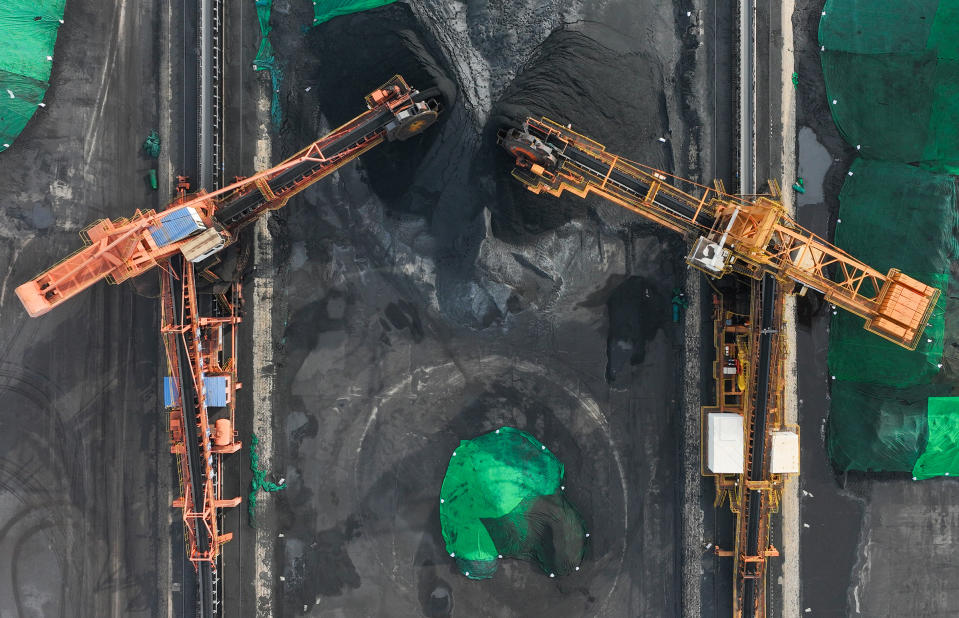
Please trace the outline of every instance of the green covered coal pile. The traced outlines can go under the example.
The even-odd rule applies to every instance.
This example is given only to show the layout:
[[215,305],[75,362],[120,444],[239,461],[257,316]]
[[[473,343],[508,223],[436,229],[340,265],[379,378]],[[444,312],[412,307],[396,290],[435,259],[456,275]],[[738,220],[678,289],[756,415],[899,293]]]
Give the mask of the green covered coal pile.
[[43,99],[49,85],[55,44],[59,27],[62,23],[66,0],[0,0],[0,60],[0,152],[6,150],[23,130],[38,108],[45,106]]
[[462,441],[451,457],[441,490],[440,520],[447,549],[462,573],[472,579],[487,579],[495,573],[499,558],[517,558],[536,561],[550,577],[565,575],[577,570],[584,556],[588,534],[583,520],[564,494],[564,466],[545,446],[528,433],[508,426],[470,440]]

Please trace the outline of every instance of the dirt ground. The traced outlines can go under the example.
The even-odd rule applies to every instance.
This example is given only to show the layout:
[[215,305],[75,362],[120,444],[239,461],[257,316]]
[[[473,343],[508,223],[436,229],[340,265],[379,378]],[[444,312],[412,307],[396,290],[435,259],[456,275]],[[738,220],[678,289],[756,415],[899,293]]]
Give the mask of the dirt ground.
[[51,83],[43,107],[10,149],[0,157],[0,184],[4,197],[0,218],[0,464],[0,616],[164,616],[171,602],[170,458],[158,387],[157,304],[122,287],[100,285],[41,320],[27,318],[13,288],[81,246],[78,231],[98,218],[128,216],[134,208],[153,208],[161,204],[145,178],[151,164],[139,148],[150,129],[158,127],[159,2],[122,3],[70,0],[56,46]]

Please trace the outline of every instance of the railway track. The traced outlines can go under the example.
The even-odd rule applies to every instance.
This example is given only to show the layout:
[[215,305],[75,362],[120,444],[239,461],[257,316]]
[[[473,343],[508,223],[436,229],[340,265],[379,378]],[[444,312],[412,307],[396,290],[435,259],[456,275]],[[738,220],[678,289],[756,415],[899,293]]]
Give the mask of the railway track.
[[[778,326],[775,315],[776,297],[778,285],[774,277],[766,275],[761,283],[761,311],[759,341],[759,357],[757,369],[756,396],[752,414],[750,432],[751,438],[748,442],[750,467],[746,472],[746,480],[752,482],[764,482],[768,475],[767,464],[766,441],[769,399],[770,395],[770,372],[772,355]],[[749,488],[746,515],[746,542],[745,553],[749,556],[760,556],[766,549],[760,528],[764,517],[768,517],[768,494],[763,490]],[[742,610],[744,615],[758,615],[752,608],[760,605],[765,616],[765,595],[766,569],[762,566],[760,577],[743,577],[741,582],[742,590]]]

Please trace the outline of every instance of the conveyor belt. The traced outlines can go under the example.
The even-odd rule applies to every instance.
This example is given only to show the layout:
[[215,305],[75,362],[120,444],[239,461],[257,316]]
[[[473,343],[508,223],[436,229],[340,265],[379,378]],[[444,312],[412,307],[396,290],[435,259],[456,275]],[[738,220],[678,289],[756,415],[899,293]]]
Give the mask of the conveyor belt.
[[[183,410],[185,455],[190,469],[191,483],[191,497],[194,505],[203,505],[204,501],[202,481],[204,477],[201,462],[203,454],[200,449],[196,416],[194,412],[196,397],[192,374],[186,369],[190,367],[188,350],[184,349],[183,337],[177,337],[177,347],[176,352],[179,358],[180,375],[177,376],[180,387],[180,399]],[[202,561],[196,564],[199,570],[197,574],[197,616],[205,617],[214,615],[214,608],[212,602],[212,570],[209,562]],[[197,550],[203,554],[209,551],[211,541],[204,526],[195,526]],[[173,298],[181,298],[179,282],[174,279],[172,284],[174,288]],[[175,258],[173,266],[178,272],[180,258]],[[181,312],[183,307],[177,307],[176,314]],[[186,552],[191,551],[187,545]]]
[[[646,199],[651,186],[640,179],[614,167],[611,171],[609,161],[597,157],[587,149],[578,147],[576,141],[569,140],[556,133],[548,133],[537,129],[536,125],[527,125],[526,129],[528,133],[548,146],[560,165],[578,172],[590,174],[596,183],[611,184],[641,201]],[[666,191],[659,190],[655,195],[653,203],[661,209],[671,212],[679,219],[691,221],[695,218],[698,225],[708,229],[714,222],[704,211],[697,214],[697,204],[682,199]]]
[[[381,108],[361,118],[354,127],[334,138],[322,146],[322,152],[327,159],[347,150],[359,141],[384,129],[395,116],[387,109]],[[245,219],[265,205],[268,200],[260,191],[254,189],[244,195],[226,200],[217,209],[216,217],[226,228],[233,228],[242,225]],[[293,188],[298,180],[317,172],[330,163],[326,162],[305,161],[284,171],[267,182],[273,192],[278,195]]]
[[[773,276],[767,274],[762,281],[762,311],[757,389],[753,415],[751,467],[747,478],[752,481],[764,481],[766,457],[765,453],[769,387],[770,366],[773,343],[777,283]],[[756,556],[767,548],[759,548],[760,525],[764,509],[762,508],[763,492],[759,490],[750,490],[745,555]],[[744,589],[742,610],[745,615],[751,615],[757,592],[756,586],[765,585],[765,577],[760,578],[746,578],[743,583]]]
[[[609,170],[609,177],[607,182],[611,182],[642,199],[646,196],[650,186],[637,179],[614,169],[610,172],[608,164],[591,156],[586,152],[569,145],[565,149],[556,152],[557,156],[573,162],[578,166],[584,168],[601,179],[605,177]],[[654,203],[661,208],[671,211],[688,220],[692,220],[696,213],[696,209],[690,205],[665,192],[660,192],[655,196]],[[707,227],[712,225],[712,221],[700,214],[701,224]]]

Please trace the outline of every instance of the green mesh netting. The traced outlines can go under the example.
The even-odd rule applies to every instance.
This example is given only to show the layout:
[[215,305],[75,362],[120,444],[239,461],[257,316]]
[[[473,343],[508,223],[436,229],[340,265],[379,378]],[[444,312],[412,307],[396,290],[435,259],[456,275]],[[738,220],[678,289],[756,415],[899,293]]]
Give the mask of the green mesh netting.
[[913,471],[913,476],[918,479],[925,479],[937,476],[955,474],[959,469],[959,397],[929,397],[927,407],[928,437],[926,447],[916,462]]
[[45,93],[48,88],[57,33],[63,16],[66,0],[0,0],[0,152],[7,150],[24,128],[42,102]]
[[959,173],[959,35],[959,0],[827,0],[820,23],[819,38],[827,95],[835,122],[848,143],[860,146],[864,156],[892,161],[917,162],[932,170]]
[[286,488],[287,484],[277,484],[266,480],[266,471],[259,468],[258,441],[256,434],[252,434],[249,451],[250,459],[250,468],[253,474],[251,482],[251,489],[248,498],[248,524],[252,527],[256,527],[256,521],[255,514],[257,499],[257,495],[260,490],[268,492],[276,492]]
[[944,291],[916,351],[906,351],[860,329],[860,319],[841,313],[832,317],[828,365],[834,376],[827,449],[839,469],[910,471],[918,478],[959,472],[959,441],[952,439],[950,412],[956,408],[927,398],[948,394],[950,389],[932,383],[940,369],[946,337],[946,307],[950,260],[959,256],[955,238],[957,195],[955,178],[935,172],[959,172],[959,0],[827,0],[820,23],[819,38],[828,102],[835,122],[846,140],[869,159],[855,162],[840,194],[840,212],[835,243],[882,272],[893,266]]
[[950,388],[939,385],[923,385],[904,388],[848,382],[834,382],[831,391],[831,402],[827,433],[827,449],[834,464],[839,470],[882,471],[911,471],[926,447],[929,431],[926,410],[927,398],[947,394]]
[[451,457],[441,490],[440,519],[447,550],[463,574],[473,579],[489,578],[496,572],[498,558],[511,557],[536,561],[550,576],[565,575],[577,569],[584,556],[587,533],[582,519],[566,498],[562,488],[564,472],[563,464],[533,436],[514,428],[503,427],[472,440],[462,441]]
[[[276,127],[282,125],[282,111],[280,101],[280,90],[283,74],[275,55],[273,46],[269,38],[272,30],[270,22],[274,0],[254,0],[261,36],[260,44],[253,65],[255,71],[268,71],[271,79],[272,98],[271,105],[271,119]],[[317,0],[313,2],[314,14],[313,27],[336,17],[362,11],[392,3],[396,0]]]
[[860,159],[854,162],[840,194],[840,223],[836,226],[835,244],[884,274],[893,266],[915,278],[935,286],[944,291],[916,351],[909,351],[862,329],[862,319],[846,312],[839,312],[832,319],[828,360],[831,373],[838,380],[875,383],[893,386],[910,386],[926,382],[937,373],[943,350],[944,312],[950,262],[956,248],[952,231],[956,223],[957,191],[952,176],[932,173],[910,165]]
[[956,251],[953,229],[956,224],[957,191],[954,178],[901,163],[856,160],[839,196],[841,222],[837,226],[835,243],[883,273],[893,266],[944,291],[916,350],[906,350],[862,329],[862,319],[842,311],[832,317],[828,361],[833,376],[827,447],[834,464],[841,470],[885,471],[911,471],[928,443],[927,397],[948,394],[950,388],[930,383],[940,370],[944,342],[946,293],[950,263]]
[[316,0],[313,2],[314,10],[314,20],[312,25],[315,26],[330,20],[338,16],[349,14],[366,10],[389,4],[396,0]]
[[282,122],[282,114],[279,96],[280,86],[282,79],[282,73],[276,60],[273,47],[269,37],[272,30],[270,22],[273,0],[254,0],[261,35],[261,39],[257,54],[253,62],[253,69],[257,71],[268,71],[270,75],[272,96],[271,107],[271,118],[275,126],[279,126]]

